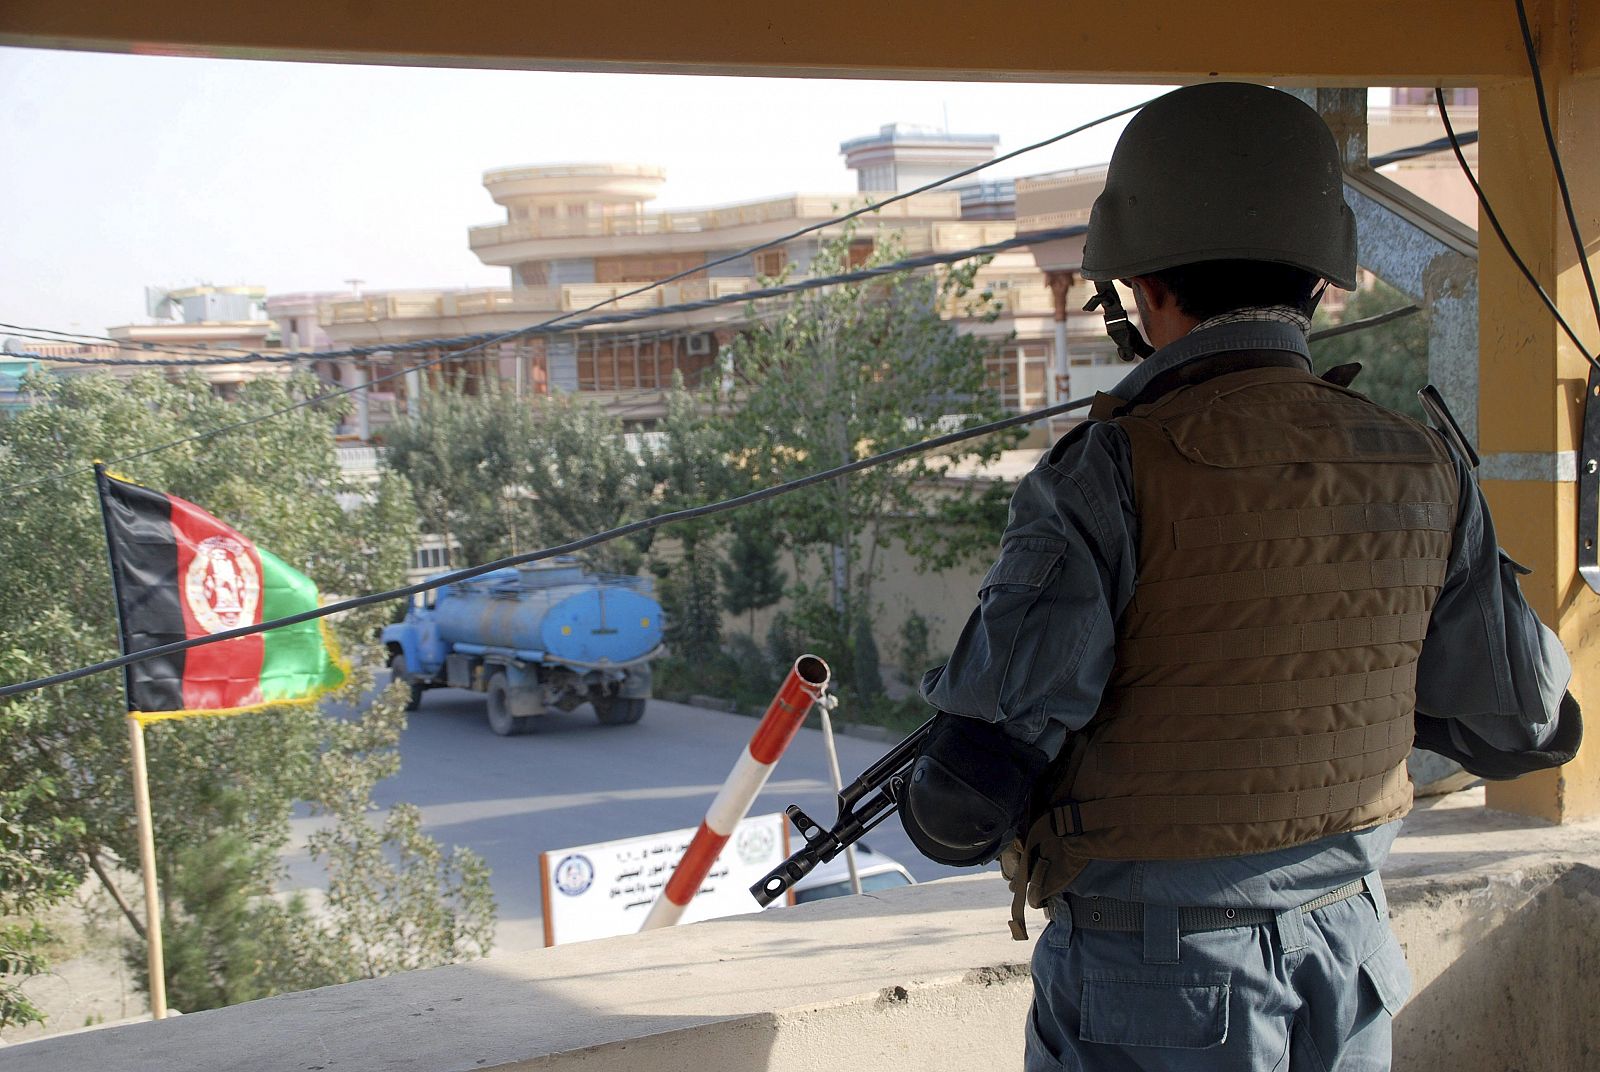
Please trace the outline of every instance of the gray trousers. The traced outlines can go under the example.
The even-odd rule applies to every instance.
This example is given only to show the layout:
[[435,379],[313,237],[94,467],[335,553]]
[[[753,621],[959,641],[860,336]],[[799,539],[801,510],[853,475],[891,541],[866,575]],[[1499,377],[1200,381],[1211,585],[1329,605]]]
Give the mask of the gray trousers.
[[1178,935],[1160,912],[1146,912],[1146,933],[1074,928],[1063,900],[1052,902],[1053,920],[1038,940],[1032,960],[1034,998],[1027,1025],[1026,1072],[1209,1072],[1387,1072],[1391,1064],[1391,1019],[1410,992],[1410,975],[1390,927],[1381,885],[1372,875],[1370,891],[1306,914],[1292,908],[1266,924]]

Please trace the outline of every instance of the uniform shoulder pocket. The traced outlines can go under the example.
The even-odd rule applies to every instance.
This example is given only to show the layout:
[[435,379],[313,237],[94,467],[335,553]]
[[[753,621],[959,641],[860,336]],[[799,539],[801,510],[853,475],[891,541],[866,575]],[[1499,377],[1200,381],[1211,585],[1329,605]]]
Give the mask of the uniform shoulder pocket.
[[980,585],[980,594],[996,588],[1019,591],[1042,588],[1060,566],[1065,545],[1057,541],[1038,538],[1012,541],[1006,545]]
[[1228,1036],[1231,972],[1197,972],[1144,970],[1126,971],[1086,971],[1082,987],[1080,1037],[1083,1041],[1108,1045],[1206,1049],[1222,1045]]

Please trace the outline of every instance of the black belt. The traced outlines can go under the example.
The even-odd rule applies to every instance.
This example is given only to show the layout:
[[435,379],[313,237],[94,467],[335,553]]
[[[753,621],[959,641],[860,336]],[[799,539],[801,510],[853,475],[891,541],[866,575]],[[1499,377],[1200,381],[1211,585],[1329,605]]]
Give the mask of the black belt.
[[[1072,926],[1076,929],[1086,929],[1137,932],[1144,930],[1144,903],[1097,897],[1081,897],[1067,893],[1063,898],[1070,910]],[[1178,909],[1178,923],[1181,933],[1191,933],[1265,924],[1272,921],[1280,914],[1276,911],[1256,908],[1184,907]],[[1299,906],[1298,912],[1309,913],[1358,895],[1367,889],[1367,879],[1361,878]],[[1053,919],[1058,899],[1052,898],[1045,906],[1046,916]]]

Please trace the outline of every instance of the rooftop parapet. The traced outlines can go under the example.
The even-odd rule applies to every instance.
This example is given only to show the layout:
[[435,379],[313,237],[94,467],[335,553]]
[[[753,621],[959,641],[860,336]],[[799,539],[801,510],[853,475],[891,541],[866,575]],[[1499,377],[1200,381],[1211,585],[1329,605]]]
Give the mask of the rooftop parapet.
[[[657,1068],[756,1069],[777,1072],[846,1067],[931,1072],[1020,1067],[1032,945],[1011,941],[1005,923],[1010,895],[993,873],[418,972],[279,997],[205,1013],[24,1043],[2,1051],[7,1072],[211,1072],[223,1063],[236,1072],[314,1067],[362,1072],[401,1067],[423,1072],[536,1068],[603,1072]],[[1395,1023],[1396,1067],[1412,1072],[1501,1072],[1506,1068],[1586,1068],[1592,1040],[1600,1036],[1600,980],[1586,968],[1600,952],[1592,921],[1600,904],[1600,874],[1589,864],[1600,841],[1600,822],[1558,827],[1482,809],[1481,789],[1424,805],[1408,820],[1387,881],[1394,922],[1415,976],[1412,998]],[[1030,932],[1039,934],[1043,920],[1030,913]]]

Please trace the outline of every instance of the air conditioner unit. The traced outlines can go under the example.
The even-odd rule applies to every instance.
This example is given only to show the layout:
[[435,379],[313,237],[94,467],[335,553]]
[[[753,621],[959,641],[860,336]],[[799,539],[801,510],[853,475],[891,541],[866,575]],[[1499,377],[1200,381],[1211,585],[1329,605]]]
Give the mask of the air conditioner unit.
[[713,336],[708,333],[698,333],[686,337],[686,353],[690,356],[707,356],[713,352]]

